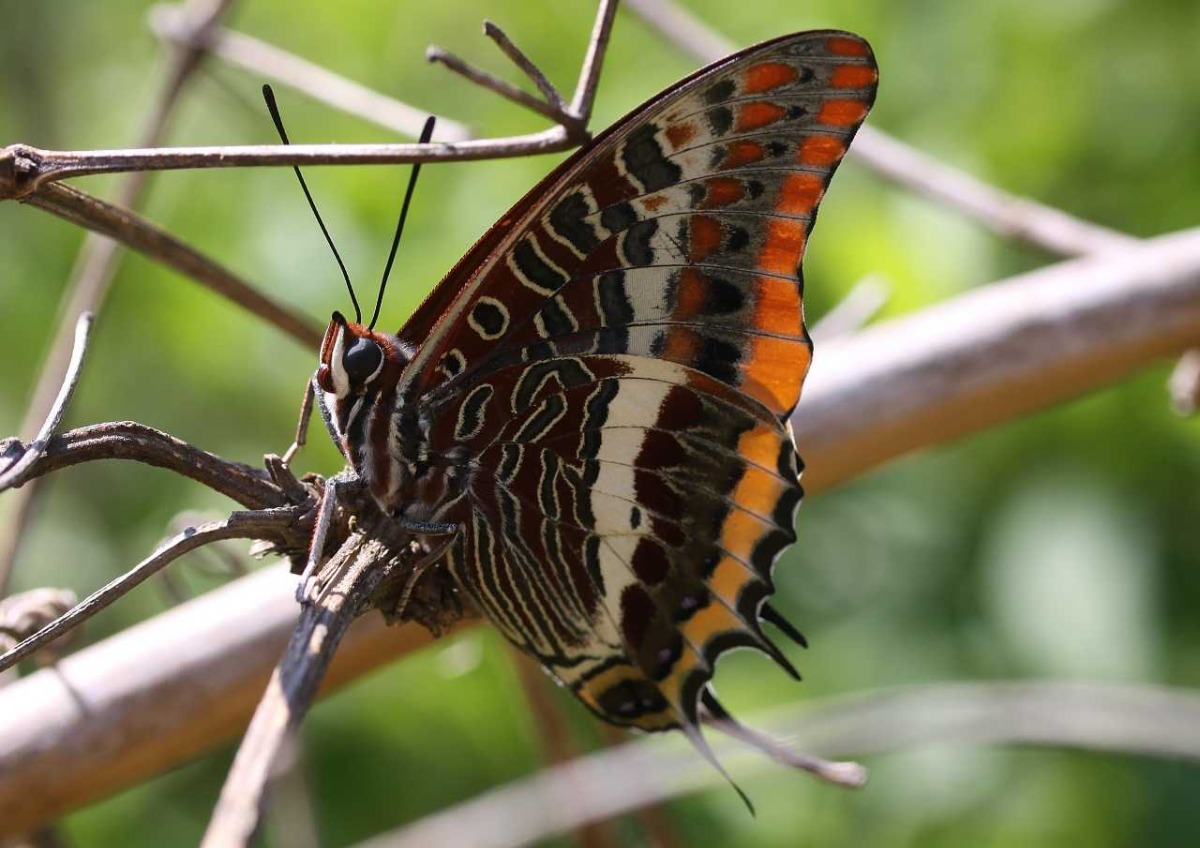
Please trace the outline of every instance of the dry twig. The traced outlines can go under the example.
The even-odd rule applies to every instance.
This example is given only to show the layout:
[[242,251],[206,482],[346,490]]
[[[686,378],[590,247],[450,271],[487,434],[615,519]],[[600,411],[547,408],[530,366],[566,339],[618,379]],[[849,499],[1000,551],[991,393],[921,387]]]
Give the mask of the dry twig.
[[273,510],[235,512],[229,518],[188,529],[177,535],[132,569],[93,593],[66,613],[0,655],[0,673],[69,632],[184,554],[215,541],[234,538],[255,539],[272,538],[297,522],[300,516],[295,508],[282,508]]
[[886,305],[890,294],[889,288],[877,277],[868,276],[855,285],[840,301],[809,328],[809,334],[815,343],[820,345],[833,338],[850,334],[862,328]]

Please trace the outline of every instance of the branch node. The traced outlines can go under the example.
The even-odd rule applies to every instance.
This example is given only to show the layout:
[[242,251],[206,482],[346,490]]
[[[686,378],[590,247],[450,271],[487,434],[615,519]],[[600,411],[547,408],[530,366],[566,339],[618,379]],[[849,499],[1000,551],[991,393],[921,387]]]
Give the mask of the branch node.
[[21,200],[36,190],[44,176],[47,158],[44,152],[27,144],[15,143],[0,150],[0,200]]
[[568,140],[575,145],[585,144],[591,137],[587,125],[599,72],[600,58],[606,45],[615,3],[605,2],[600,5],[596,27],[581,70],[575,104],[568,105],[540,68],[510,39],[500,26],[488,19],[483,22],[483,31],[518,68],[535,84],[541,95],[540,99],[513,85],[469,64],[443,48],[431,44],[426,51],[426,60],[439,63],[469,80],[515,103],[553,120],[562,127]]

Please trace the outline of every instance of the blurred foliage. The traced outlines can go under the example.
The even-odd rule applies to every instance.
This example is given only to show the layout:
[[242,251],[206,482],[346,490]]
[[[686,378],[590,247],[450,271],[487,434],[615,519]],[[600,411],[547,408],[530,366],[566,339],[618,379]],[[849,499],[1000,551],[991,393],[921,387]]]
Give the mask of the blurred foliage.
[[[779,567],[779,606],[803,627],[815,647],[797,658],[807,677],[800,689],[761,658],[742,654],[721,664],[721,693],[736,711],[896,684],[989,678],[1064,677],[1200,685],[1200,487],[1197,425],[1171,417],[1165,403],[1166,364],[1127,383],[948,448],[910,458],[806,504],[799,519],[802,542]],[[927,0],[696,2],[694,10],[739,44],[825,25],[857,30],[874,42],[884,77],[873,124],[1003,187],[1144,237],[1193,225],[1200,219],[1200,135],[1194,131],[1200,7],[1194,0]],[[682,844],[901,846],[1196,845],[1200,769],[1166,762],[1041,751],[979,750],[949,747],[878,758],[869,790],[848,794],[778,770],[744,782],[760,813],[752,820],[727,788],[671,804],[666,813]],[[375,675],[317,706],[304,731],[323,844],[346,845],[537,769],[541,742],[502,645],[479,629]],[[303,349],[225,302],[138,257],[126,257],[100,323],[70,424],[133,418],[247,463],[286,447],[314,351]],[[430,41],[516,79],[477,26],[494,18],[569,92],[590,27],[592,4],[465,0],[437,4],[364,0],[298,6],[278,0],[244,0],[233,21],[240,28],[393,95],[497,135],[540,129],[542,121],[423,62]],[[147,4],[132,0],[27,2],[0,27],[0,118],[4,139],[64,150],[128,145],[159,83],[160,51],[143,24]],[[811,314],[818,316],[865,274],[880,274],[894,290],[890,312],[900,313],[1052,259],[1003,242],[953,212],[896,190],[851,162],[836,179],[806,264]],[[155,178],[147,215],[317,320],[345,303],[335,267],[286,169],[170,173]],[[17,587],[64,584],[87,591],[141,558],[183,509],[228,509],[218,497],[153,469],[102,464],[64,471],[47,486],[20,561]],[[15,432],[82,234],[32,208],[0,204],[0,433]],[[427,168],[382,321],[395,326],[477,236],[554,163],[543,158]],[[231,753],[227,750],[67,818],[65,834],[82,845],[194,844],[203,828]],[[354,275],[369,293],[382,264],[407,168],[309,169],[310,182]],[[193,81],[170,135],[175,144],[270,143],[273,133],[256,94],[262,80],[212,63]],[[694,67],[627,12],[619,18],[600,91],[595,127],[602,127]],[[282,90],[281,102],[295,140],[386,140],[389,134]],[[148,584],[88,625],[86,640],[96,640],[166,606],[162,585]],[[564,696],[560,698],[583,747],[599,744],[599,728]],[[337,469],[336,453],[318,435],[301,464],[324,473]],[[209,584],[185,563],[177,567],[198,591]],[[90,178],[83,187],[106,193],[112,181]]]

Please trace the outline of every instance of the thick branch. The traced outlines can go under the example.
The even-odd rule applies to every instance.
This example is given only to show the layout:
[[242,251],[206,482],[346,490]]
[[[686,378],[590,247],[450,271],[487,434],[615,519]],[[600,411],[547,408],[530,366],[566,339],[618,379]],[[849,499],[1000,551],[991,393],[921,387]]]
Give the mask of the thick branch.
[[[785,715],[766,722],[775,733],[786,735],[792,745],[833,757],[877,755],[931,744],[1028,745],[1138,754],[1200,762],[1200,696],[1147,687],[1045,682],[939,685],[901,689],[835,699],[786,711]],[[510,848],[533,844],[583,825],[723,782],[714,769],[698,768],[694,753],[679,740],[657,737],[612,749],[541,772],[425,818],[401,830],[360,844],[360,848],[469,844],[477,848]],[[739,772],[762,771],[770,763],[762,757],[743,758],[735,741],[713,739],[718,757],[743,764]]]
[[383,579],[385,570],[381,565],[392,556],[387,546],[360,533],[347,539],[329,566],[344,570],[344,577],[319,604],[306,606],[259,704],[221,792],[220,799],[201,845],[213,848],[227,848],[248,844],[257,828],[268,779],[278,751],[310,707],[331,660],[353,620],[366,608],[370,597]]
[[[1200,232],[1188,232],[1155,240],[1123,260],[1074,260],[1037,273],[1043,283],[1034,290],[1029,276],[972,292],[930,310],[931,322],[953,317],[955,330],[942,342],[921,313],[879,325],[857,336],[825,343],[818,351],[797,421],[802,452],[810,465],[804,481],[811,492],[826,488],[902,452],[990,425],[1076,395],[1184,349],[1200,337]],[[95,696],[107,705],[103,716],[83,716],[47,670],[0,692],[0,715],[12,717],[13,729],[0,735],[0,829],[12,819],[21,829],[162,770],[227,738],[248,719],[254,698],[241,687],[252,676],[260,690],[295,618],[290,586],[256,575],[229,587],[181,632],[168,623],[158,635],[153,621],[121,636],[122,653],[99,645],[63,662],[74,670],[86,664],[92,676],[77,682],[77,693],[90,704]],[[53,774],[70,761],[69,780],[34,810],[24,789],[26,774]],[[401,652],[354,653],[360,663],[375,668]],[[98,745],[96,735],[110,732],[128,741],[119,746]],[[197,678],[213,681],[206,696],[193,698]],[[1011,337],[1024,340],[1017,350],[1003,348],[999,341]],[[224,722],[215,727],[209,712],[218,709]],[[154,704],[154,720],[146,722],[145,704]],[[118,680],[136,665],[137,680]],[[188,663],[177,662],[177,651],[185,652]],[[982,356],[980,339],[993,352]],[[240,677],[226,675],[231,662]],[[158,714],[172,711],[169,725]],[[60,745],[72,758],[61,760]],[[972,402],[953,402],[961,394]]]
[[908,316],[874,325],[855,335],[833,339],[816,350],[814,366],[793,419],[798,449],[806,461],[805,488],[816,491],[846,480],[908,451],[944,442],[994,426],[1121,379],[1159,359],[1176,356],[1200,342],[1200,228],[1149,240],[1123,254],[1072,260],[976,290]]
[[[0,741],[0,835],[19,834],[91,800],[95,800],[195,757],[242,732],[298,617],[293,592],[295,581],[284,566],[272,566],[214,591],[75,654],[4,689]],[[431,642],[428,632],[417,626],[386,627],[379,615],[361,618],[344,640],[326,678],[326,690],[337,688],[387,661]]]

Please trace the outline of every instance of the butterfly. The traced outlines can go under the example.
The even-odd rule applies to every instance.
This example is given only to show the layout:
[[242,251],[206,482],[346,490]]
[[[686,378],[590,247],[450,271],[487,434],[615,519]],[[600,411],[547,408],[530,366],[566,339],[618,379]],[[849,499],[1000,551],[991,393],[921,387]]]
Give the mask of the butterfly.
[[764,620],[803,645],[803,637],[769,603],[775,559],[794,541],[801,468],[789,425],[813,351],[804,323],[800,263],[825,189],[874,100],[879,73],[867,41],[844,31],[812,31],[767,40],[696,72],[631,112],[551,172],[476,243],[394,336],[335,314],[325,334],[314,382],[328,429],[378,505],[435,550],[460,591],[513,645],[530,655],[600,719],[642,731],[682,730],[711,758],[698,731],[701,718],[730,719],[711,688],[715,661],[734,647],[758,648],[798,679],[796,669],[762,629]]

